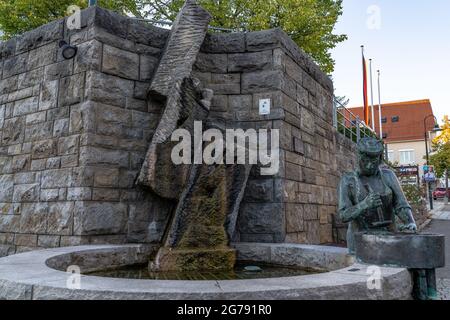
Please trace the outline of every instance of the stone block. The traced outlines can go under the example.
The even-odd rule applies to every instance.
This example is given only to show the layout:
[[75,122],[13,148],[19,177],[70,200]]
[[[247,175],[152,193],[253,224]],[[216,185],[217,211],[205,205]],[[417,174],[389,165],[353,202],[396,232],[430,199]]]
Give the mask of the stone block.
[[60,236],[44,235],[39,235],[38,238],[38,247],[48,248],[52,248],[59,247],[60,243]]
[[28,53],[24,53],[24,54],[17,55],[12,57],[5,60],[3,66],[3,79],[26,72],[27,68],[28,57]]
[[0,175],[0,191],[1,189],[0,196],[0,202],[12,202],[14,189],[14,175]]
[[259,179],[257,180],[249,180],[245,192],[244,201],[249,202],[263,202],[267,203],[273,202],[273,179]]
[[[14,76],[3,80],[0,80],[0,95],[5,95],[18,89],[18,76]],[[7,102],[5,101],[1,102],[3,103]],[[7,97],[5,96],[4,96],[5,98]]]
[[116,189],[104,188],[95,188],[93,189],[92,200],[95,201],[119,201],[120,199],[120,190]]
[[43,83],[41,89],[39,108],[39,110],[47,110],[52,108],[56,108],[58,103],[58,94],[59,82],[58,80],[54,80],[52,81],[48,81]]
[[194,70],[197,71],[202,72],[225,73],[227,72],[227,54],[213,54],[199,53],[196,62],[194,66]]
[[59,190],[60,189],[41,189],[40,196],[40,201],[49,202],[58,200]]
[[69,77],[61,78],[59,83],[58,106],[60,107],[77,104],[83,100],[84,85],[85,77],[85,73],[79,73]]
[[167,40],[169,36],[170,30],[159,28],[145,22],[134,20],[129,21],[127,36],[128,39],[137,43],[161,49],[166,45]]
[[90,132],[95,132],[95,114],[93,104],[92,102],[86,102],[80,105],[71,106],[70,110],[69,131],[70,134]]
[[85,97],[90,100],[97,101],[105,104],[117,106],[125,108],[126,104],[126,97],[133,97],[134,89],[134,82],[131,80],[124,79],[94,71],[88,71],[86,77],[86,88]]
[[30,168],[33,171],[37,171],[44,170],[46,167],[46,159],[41,159],[37,160],[32,160]]
[[60,137],[68,135],[69,131],[69,118],[65,118],[63,119],[59,119],[55,120],[54,125],[53,132],[53,136],[56,137]]
[[94,178],[94,186],[97,187],[117,187],[119,182],[119,169],[99,168],[95,171]]
[[74,60],[74,72],[78,73],[90,70],[94,70],[101,71],[102,51],[102,45],[99,41],[95,40],[91,40],[78,45],[78,51],[77,55]]
[[53,235],[71,235],[72,233],[74,202],[64,202],[60,202],[50,203],[49,206],[47,233]]
[[66,168],[77,167],[79,162],[78,161],[78,154],[75,154],[71,155],[61,156],[61,168]]
[[71,186],[72,178],[72,174],[71,169],[61,169],[57,170],[47,170],[42,172],[41,181],[41,188],[47,189],[54,188],[68,187]]
[[313,204],[304,204],[304,219],[307,220],[317,220],[317,222],[319,218],[318,215],[318,206]]
[[14,104],[14,109],[13,116],[16,117],[27,114],[35,112],[38,110],[38,101],[39,101],[38,97],[31,97],[29,98],[17,101]]
[[139,80],[139,55],[135,53],[119,49],[108,45],[104,45],[103,52],[103,60],[102,68],[103,72],[107,73],[121,77],[130,79],[135,80]]
[[[47,203],[24,203],[21,208],[20,221],[20,229],[17,229],[22,233],[31,233],[35,234],[40,233],[44,233],[46,232],[48,216],[48,207]],[[25,244],[17,244],[20,245],[27,245]]]
[[91,200],[92,198],[92,189],[88,187],[75,187],[71,188],[67,188],[67,200],[71,200],[82,201]]
[[14,173],[22,171],[27,171],[30,167],[30,155],[18,155],[13,157],[12,162],[11,168]]
[[259,51],[276,48],[280,47],[280,34],[279,36],[280,30],[278,29],[269,29],[271,30],[266,30],[246,33],[246,37],[247,49],[249,51]]
[[57,140],[53,139],[49,139],[51,140],[46,140],[35,142],[33,143],[32,152],[32,159],[38,159],[47,158],[51,157],[56,156],[57,146]]
[[12,233],[0,233],[0,245],[10,245],[14,244],[14,234]]
[[201,48],[201,51],[207,53],[230,53],[245,52],[245,33],[230,33],[224,34],[216,33],[212,33],[206,35],[205,39]]
[[52,42],[34,50],[29,53],[28,68],[30,70],[40,67],[52,64],[52,63],[56,62],[56,59],[58,51],[56,42]]
[[230,95],[228,98],[230,111],[231,110],[236,112],[241,111],[247,111],[251,110],[253,101],[253,97],[250,95]]
[[246,73],[242,74],[242,93],[255,93],[268,91],[273,90],[281,90],[284,82],[284,78],[282,72],[278,70],[271,70],[269,71],[265,71]]
[[272,50],[267,51],[255,52],[248,53],[230,54],[228,56],[228,72],[246,72],[261,71],[267,69],[272,69],[273,63],[273,59]]
[[25,131],[25,135],[24,140],[25,142],[29,142],[41,140],[48,139],[52,138],[53,134],[53,122],[51,121],[46,121],[48,122],[44,122],[36,124],[26,126]]
[[[34,85],[36,86],[33,86],[22,89],[15,91],[12,92],[7,95],[7,100],[4,102],[13,102],[18,100],[22,100],[39,94],[40,89],[39,85]],[[4,103],[1,100],[0,103]]]
[[16,215],[0,215],[0,232],[16,232],[19,228],[20,216]]
[[244,203],[241,207],[238,222],[240,232],[250,234],[258,234],[265,233],[269,234],[276,233],[283,233],[285,228],[284,205],[280,203]]
[[129,156],[128,152],[119,150],[111,150],[102,148],[94,147],[80,147],[80,165],[84,166],[97,165],[114,166],[126,168],[129,166]]
[[[15,239],[15,245],[19,246],[28,247],[36,247],[37,245],[37,235],[35,234],[16,234]],[[25,251],[20,251],[16,253],[24,252]]]
[[147,55],[140,55],[140,63],[139,80],[144,81],[150,81],[152,78],[159,62],[159,59],[155,57]]
[[33,86],[38,85],[43,81],[44,75],[44,69],[45,68],[41,67],[25,73],[20,74],[18,78],[18,89],[22,89]]
[[125,230],[127,218],[127,205],[124,203],[98,202],[76,202],[74,212],[74,235],[91,235],[114,234],[121,234],[125,233]]
[[22,185],[15,185],[14,188],[13,201],[22,203],[26,202],[30,202],[39,201],[39,192],[40,194],[39,184],[24,184]]
[[[47,81],[51,81],[66,77],[72,75],[74,69],[73,64],[73,60],[64,60],[59,62],[51,64],[45,66],[44,71],[44,80]],[[80,55],[80,47],[78,47],[78,53],[76,57],[77,59]]]
[[14,176],[14,184],[31,184],[35,182],[39,181],[40,177],[39,173],[29,172],[25,172],[21,173],[16,173]]
[[58,143],[58,155],[67,155],[74,154],[78,153],[79,143],[79,135],[71,135],[73,136],[59,138]]
[[319,244],[321,243],[320,234],[320,224],[318,220],[314,220],[316,221],[305,221],[306,239],[308,244]]
[[48,158],[46,162],[46,169],[59,169],[60,167],[61,162],[61,158],[59,157],[51,157],[53,158]]
[[27,115],[25,121],[25,122],[27,125],[31,124],[35,124],[43,122],[47,121],[46,120],[46,111],[40,111],[42,112],[37,112],[30,114]]

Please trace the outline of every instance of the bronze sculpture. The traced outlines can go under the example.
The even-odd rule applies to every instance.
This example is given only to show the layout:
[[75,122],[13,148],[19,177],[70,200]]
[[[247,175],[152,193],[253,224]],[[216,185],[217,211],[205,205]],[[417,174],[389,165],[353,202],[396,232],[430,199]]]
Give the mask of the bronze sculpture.
[[338,192],[339,202],[339,215],[342,221],[350,223],[347,233],[347,240],[350,253],[354,254],[354,233],[367,231],[394,232],[400,231],[413,232],[417,231],[417,227],[413,217],[411,208],[403,192],[399,182],[393,171],[387,168],[381,168],[382,158],[384,148],[381,142],[373,138],[362,138],[358,144],[358,161],[359,167],[356,171],[345,174],[341,179]]

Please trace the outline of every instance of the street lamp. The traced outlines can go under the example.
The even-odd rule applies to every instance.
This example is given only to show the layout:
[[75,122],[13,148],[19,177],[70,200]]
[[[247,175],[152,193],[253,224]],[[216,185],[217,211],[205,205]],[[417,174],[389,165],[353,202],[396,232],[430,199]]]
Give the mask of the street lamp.
[[[438,124],[437,118],[433,115],[431,114],[424,118],[424,133],[426,152],[426,164],[428,167],[429,163],[429,158],[428,139],[428,133],[426,125],[427,120],[431,118],[434,118],[434,123],[435,125],[433,131],[435,132],[440,131],[440,128]],[[430,210],[433,210],[433,199],[431,187],[430,183],[426,181],[428,190],[429,200],[430,206]]]

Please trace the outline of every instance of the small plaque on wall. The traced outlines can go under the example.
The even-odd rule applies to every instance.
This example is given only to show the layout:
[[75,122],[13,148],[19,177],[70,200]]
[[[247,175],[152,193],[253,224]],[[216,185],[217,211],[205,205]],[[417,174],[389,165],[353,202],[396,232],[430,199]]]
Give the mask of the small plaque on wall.
[[271,100],[269,99],[260,99],[259,102],[259,114],[262,115],[268,115],[270,114]]

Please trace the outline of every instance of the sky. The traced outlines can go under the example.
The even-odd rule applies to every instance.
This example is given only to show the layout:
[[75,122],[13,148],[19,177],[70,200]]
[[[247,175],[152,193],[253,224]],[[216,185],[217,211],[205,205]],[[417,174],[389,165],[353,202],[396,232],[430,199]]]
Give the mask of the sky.
[[378,104],[377,81],[376,71],[380,68],[381,76],[381,103],[388,103],[424,99],[430,99],[434,113],[440,123],[444,115],[450,115],[450,0],[343,0],[344,12],[335,28],[335,33],[347,34],[349,39],[336,47],[331,53],[336,62],[335,69],[333,76],[336,96],[345,96],[350,99],[348,107],[355,107],[363,105],[362,81],[361,45],[365,45],[365,54],[367,59],[372,58],[374,97],[374,102]]

